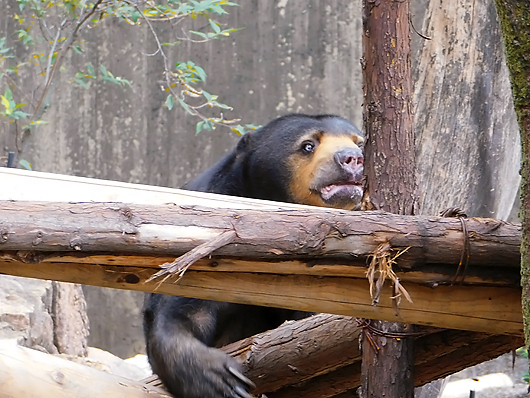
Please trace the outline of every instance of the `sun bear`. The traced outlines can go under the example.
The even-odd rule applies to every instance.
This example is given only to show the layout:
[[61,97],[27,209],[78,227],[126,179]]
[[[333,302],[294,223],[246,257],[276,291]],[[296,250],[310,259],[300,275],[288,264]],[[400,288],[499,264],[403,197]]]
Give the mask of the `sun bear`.
[[[274,120],[256,131],[245,134],[234,149],[217,163],[183,187],[184,189],[245,197],[353,210],[360,206],[363,193],[363,134],[346,119],[332,115],[316,115],[291,114]],[[237,361],[216,348],[278,326],[287,320],[305,317],[307,313],[283,309],[261,307],[155,294],[148,294],[144,309],[144,327],[147,354],[153,370],[161,379],[168,391],[178,398],[251,398],[252,382],[242,375]]]

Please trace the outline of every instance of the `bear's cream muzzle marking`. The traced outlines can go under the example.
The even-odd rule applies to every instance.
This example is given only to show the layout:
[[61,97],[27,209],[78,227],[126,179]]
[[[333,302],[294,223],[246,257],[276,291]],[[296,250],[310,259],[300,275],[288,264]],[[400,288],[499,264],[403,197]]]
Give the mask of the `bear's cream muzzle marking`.
[[363,138],[356,135],[336,135],[322,133],[318,134],[318,143],[313,153],[309,155],[296,154],[291,157],[290,165],[293,175],[290,192],[295,202],[318,206],[339,208],[349,210],[356,208],[360,204],[363,194],[363,154],[359,146],[364,142]]

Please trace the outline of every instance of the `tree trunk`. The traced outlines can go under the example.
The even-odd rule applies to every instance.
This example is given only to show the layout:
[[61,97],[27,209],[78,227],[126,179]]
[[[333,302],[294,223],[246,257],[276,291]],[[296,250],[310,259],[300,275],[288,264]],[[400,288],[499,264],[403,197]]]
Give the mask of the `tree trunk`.
[[500,18],[508,65],[510,72],[515,108],[521,133],[521,137],[523,153],[522,157],[523,161],[521,170],[522,178],[521,194],[522,198],[521,212],[523,235],[521,250],[521,282],[523,287],[522,300],[526,342],[527,348],[530,344],[530,251],[528,247],[530,237],[530,111],[530,5],[526,0],[496,0],[497,10]]
[[[377,2],[365,0],[363,4],[363,38],[364,124],[367,135],[366,158],[367,195],[376,208],[398,214],[414,214],[416,203],[416,170],[412,116],[411,59],[409,21],[409,0],[384,0]],[[372,321],[372,326],[383,332],[383,336],[365,334],[363,341],[362,389],[364,398],[378,398],[383,396],[406,398],[414,396],[413,339],[405,337],[414,330],[412,325]],[[396,333],[403,338],[387,337],[390,333]]]
[[364,124],[367,137],[365,152],[365,170],[368,185],[367,190],[371,201],[378,209],[397,214],[410,215],[415,213],[416,199],[416,187],[412,103],[409,19],[409,2],[401,0],[387,0],[375,1],[365,0],[363,9],[364,15],[364,33],[363,40],[364,52],[363,65],[364,87]]

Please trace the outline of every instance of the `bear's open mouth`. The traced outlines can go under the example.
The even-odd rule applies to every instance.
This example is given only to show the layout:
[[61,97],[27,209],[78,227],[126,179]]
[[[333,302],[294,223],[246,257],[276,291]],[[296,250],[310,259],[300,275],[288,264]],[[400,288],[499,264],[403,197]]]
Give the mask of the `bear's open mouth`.
[[320,195],[325,202],[334,202],[338,200],[343,201],[346,199],[348,199],[353,202],[359,201],[363,194],[363,186],[362,182],[348,181],[338,182],[325,186],[320,189]]

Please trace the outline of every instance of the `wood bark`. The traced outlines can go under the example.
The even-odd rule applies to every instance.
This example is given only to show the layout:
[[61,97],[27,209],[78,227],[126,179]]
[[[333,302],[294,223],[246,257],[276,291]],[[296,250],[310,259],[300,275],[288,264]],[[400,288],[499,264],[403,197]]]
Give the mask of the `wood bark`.
[[[400,248],[409,247],[418,256],[413,259],[403,254],[403,260],[409,258],[408,268],[418,261],[425,266],[440,259],[433,250],[437,240],[443,251],[456,262],[447,266],[453,276],[459,258],[454,249],[462,235],[458,220],[312,209],[266,211],[213,209],[204,207],[152,206],[80,203],[74,204],[46,204],[5,202],[0,205],[0,269],[2,273],[133,290],[148,291],[217,300],[388,320],[393,320],[452,328],[517,334],[521,331],[520,290],[505,280],[498,286],[445,285],[430,272],[427,277],[404,284],[414,302],[403,301],[397,314],[390,299],[394,294],[388,282],[384,287],[379,304],[373,307],[364,273],[366,257],[376,245],[371,239],[390,242]],[[133,253],[167,256],[171,253],[178,255],[230,228],[236,231],[238,238],[236,242],[216,251],[212,257],[202,260],[199,267],[192,266],[178,283],[145,282],[156,270],[158,264],[153,256],[143,264],[144,258]],[[491,244],[505,259],[510,257],[506,245],[517,248],[516,225],[487,220],[469,219],[470,239],[479,246],[473,251],[480,258],[488,258],[485,248]],[[459,237],[452,246],[453,250],[444,250],[451,236]],[[489,266],[475,269],[495,269],[490,253]],[[407,264],[399,257],[397,266],[405,268]],[[244,261],[233,260],[237,256],[244,256]],[[481,278],[488,278],[488,271]]]
[[[117,254],[181,255],[229,230],[236,231],[237,240],[215,251],[215,255],[257,260],[305,259],[310,264],[319,264],[319,259],[340,260],[347,264],[364,264],[380,243],[388,243],[393,250],[408,249],[396,259],[401,270],[411,270],[429,266],[444,265],[457,267],[467,237],[470,247],[469,267],[502,267],[519,269],[520,225],[495,220],[474,218],[466,221],[467,236],[462,231],[462,222],[457,219],[435,217],[403,216],[379,212],[350,212],[304,206],[293,209],[224,209],[199,205],[191,206],[174,204],[159,206],[142,206],[106,203],[68,203],[0,202],[0,251],[25,251],[29,262],[33,253],[47,252],[94,253],[108,251]],[[34,262],[40,258],[34,254]]]
[[67,398],[71,397],[84,398],[102,397],[125,398],[170,398],[170,395],[158,388],[110,374],[93,368],[34,350],[14,345],[13,341],[5,340],[0,342],[0,398],[24,398],[36,396],[44,398]]
[[[256,382],[255,394],[265,393],[269,397],[278,398],[298,396],[313,398],[333,397],[359,387],[361,380],[361,355],[358,342],[360,331],[355,318],[320,314],[302,320],[287,322],[278,328],[223,347],[224,351],[240,360],[247,375]],[[495,336],[483,333],[470,333],[461,331],[427,328],[420,331],[424,334],[415,338],[416,350],[414,363],[418,370],[414,382],[415,386],[419,386],[467,367],[495,357],[518,347],[523,343],[523,336]],[[154,376],[148,379],[149,384],[161,386],[159,379]]]
[[[520,347],[523,342],[523,337],[492,335],[451,330],[447,330],[414,339],[415,347],[414,365],[415,369],[414,385],[418,387],[432,381],[493,358]],[[349,396],[354,397],[359,396],[354,392],[361,384],[361,361],[357,361],[329,373],[317,376],[302,383],[288,386],[266,395],[271,398],[286,398],[296,396],[302,396],[306,398],[321,398]],[[439,344],[438,357],[429,352],[433,344]]]
[[365,171],[367,179],[367,189],[371,202],[379,209],[397,214],[415,214],[416,198],[416,176],[413,127],[409,20],[409,2],[401,0],[388,0],[376,1],[364,0],[363,5],[363,45],[364,125],[367,137],[365,151]]
[[[363,5],[363,51],[364,125],[367,136],[365,155],[366,159],[367,195],[376,208],[398,214],[414,214],[416,205],[416,167],[413,129],[411,67],[411,55],[409,21],[409,0],[390,0],[376,1],[364,0]],[[362,397],[367,398],[377,398],[385,396],[405,398],[414,396],[413,340],[409,338],[388,338],[384,336],[373,336],[369,339],[365,334],[363,342],[362,383]],[[413,325],[372,321],[374,327],[386,333],[395,332],[405,335],[413,331]]]
[[521,134],[523,157],[521,172],[522,176],[521,196],[522,200],[521,213],[523,232],[523,242],[521,246],[521,280],[523,288],[522,296],[526,343],[528,348],[530,341],[530,251],[528,245],[530,237],[530,59],[528,55],[530,50],[530,6],[527,2],[519,0],[496,0],[497,9],[500,19],[514,99],[515,107]]

